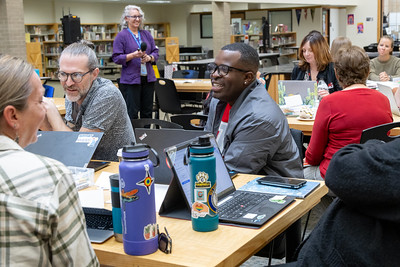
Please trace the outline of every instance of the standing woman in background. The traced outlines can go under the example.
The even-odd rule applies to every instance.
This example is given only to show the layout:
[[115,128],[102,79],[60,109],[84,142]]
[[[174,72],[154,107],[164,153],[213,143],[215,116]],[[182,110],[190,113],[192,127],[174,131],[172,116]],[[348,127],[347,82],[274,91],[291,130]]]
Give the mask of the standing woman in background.
[[119,86],[126,102],[129,116],[132,119],[137,119],[140,111],[140,118],[152,118],[152,113],[154,89],[154,83],[156,79],[152,65],[158,58],[158,49],[155,45],[154,39],[148,31],[143,30],[144,13],[139,6],[132,5],[127,5],[121,17],[121,23],[122,29],[115,38],[113,45],[113,53],[112,58],[115,63],[122,65],[121,76]]
[[370,72],[369,79],[375,81],[389,81],[393,80],[393,77],[400,77],[400,59],[392,55],[394,44],[393,40],[390,36],[384,35],[386,36],[381,37],[378,44],[378,56],[370,61]]
[[318,91],[318,94],[323,97],[341,89],[335,75],[334,68],[331,55],[329,51],[329,46],[325,39],[320,32],[313,30],[302,40],[299,51],[299,57],[300,61],[298,65],[293,69],[291,79],[294,80],[323,81],[326,83],[329,91],[323,90]]

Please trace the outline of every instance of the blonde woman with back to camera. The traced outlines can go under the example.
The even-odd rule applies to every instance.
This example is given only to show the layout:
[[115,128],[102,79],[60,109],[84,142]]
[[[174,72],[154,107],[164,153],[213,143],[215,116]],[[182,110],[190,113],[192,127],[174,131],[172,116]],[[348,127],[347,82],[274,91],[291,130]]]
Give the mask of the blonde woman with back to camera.
[[74,181],[68,169],[62,164],[55,160],[27,152],[22,148],[37,141],[37,132],[46,115],[46,109],[43,99],[44,89],[38,76],[31,65],[18,58],[0,54],[0,225],[0,266],[99,266],[97,258],[92,248],[86,232],[85,222]]

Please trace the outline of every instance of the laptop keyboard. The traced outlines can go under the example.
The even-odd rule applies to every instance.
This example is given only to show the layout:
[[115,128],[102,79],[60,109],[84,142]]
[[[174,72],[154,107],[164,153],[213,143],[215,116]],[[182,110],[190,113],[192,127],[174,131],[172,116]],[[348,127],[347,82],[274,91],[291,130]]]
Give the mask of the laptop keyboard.
[[218,213],[220,219],[236,219],[241,217],[244,215],[255,206],[264,201],[268,201],[271,196],[267,194],[260,194],[252,192],[237,191],[232,195],[235,196],[228,200],[218,207]]
[[83,209],[85,216],[86,221],[86,225],[88,229],[113,230],[112,216],[112,212],[110,210],[97,208],[93,208],[83,207]]

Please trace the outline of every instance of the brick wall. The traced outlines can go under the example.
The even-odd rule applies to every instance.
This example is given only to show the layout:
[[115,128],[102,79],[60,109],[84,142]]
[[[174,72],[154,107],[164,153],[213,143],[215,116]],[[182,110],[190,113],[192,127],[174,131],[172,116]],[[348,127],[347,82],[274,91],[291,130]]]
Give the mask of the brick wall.
[[10,54],[11,55],[26,59],[26,51],[25,36],[24,21],[23,0],[0,0],[0,53]]

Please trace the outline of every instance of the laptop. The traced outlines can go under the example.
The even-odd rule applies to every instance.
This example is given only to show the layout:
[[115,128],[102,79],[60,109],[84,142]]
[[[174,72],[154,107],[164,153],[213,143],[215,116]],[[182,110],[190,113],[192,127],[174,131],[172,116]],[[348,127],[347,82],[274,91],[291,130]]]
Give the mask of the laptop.
[[114,235],[113,228],[112,215],[112,211],[105,209],[96,208],[82,207],[85,216],[86,226],[86,230],[88,234],[89,238],[92,243],[102,243]]
[[284,101],[283,97],[286,97],[294,95],[300,95],[301,99],[302,99],[303,105],[310,105],[312,100],[314,99],[314,97],[311,93],[317,92],[316,85],[317,85],[316,81],[294,80],[279,80],[278,83],[279,99],[279,103],[280,105],[284,105]]
[[[160,165],[154,169],[154,175],[156,184],[164,184],[169,185],[173,177],[173,173],[167,165],[166,158],[164,151],[165,148],[190,140],[196,137],[204,135],[207,132],[196,130],[171,129],[167,128],[155,129],[141,128],[134,128],[137,143],[143,143],[147,144],[154,149],[158,154],[160,161]],[[150,154],[150,159],[154,162],[156,162],[155,158],[151,152]]]
[[25,148],[25,150],[33,153],[55,159],[67,166],[83,167],[87,167],[87,166],[95,151],[103,135],[103,132],[83,132],[61,131],[38,131],[37,135],[38,139],[36,143],[31,144]]
[[391,87],[387,85],[385,85],[381,83],[377,83],[379,92],[380,92],[386,96],[389,99],[390,105],[391,110],[394,115],[400,116],[400,111],[395,100],[393,92]]
[[[214,147],[214,154],[216,158],[217,188],[219,221],[222,223],[236,225],[243,225],[253,227],[260,227],[291,203],[295,197],[291,196],[269,194],[265,193],[236,190],[224,162],[213,135],[207,134],[210,138],[211,142]],[[167,192],[159,211],[159,215],[169,217],[184,219],[190,219],[191,215],[191,198],[190,173],[188,165],[184,165],[183,160],[188,144],[198,139],[194,138],[183,143],[164,149],[170,165],[174,172],[174,177],[170,184]],[[246,204],[247,200],[236,201],[240,197],[251,198],[251,204]],[[228,211],[226,207],[233,205]]]

